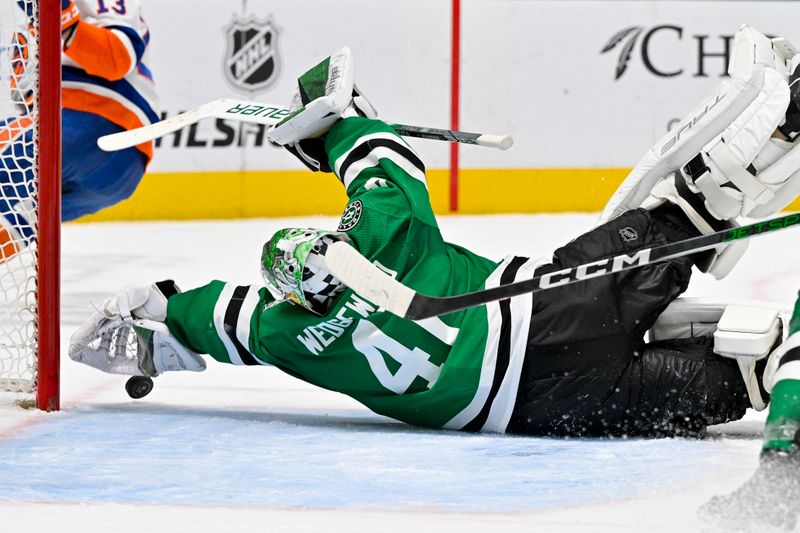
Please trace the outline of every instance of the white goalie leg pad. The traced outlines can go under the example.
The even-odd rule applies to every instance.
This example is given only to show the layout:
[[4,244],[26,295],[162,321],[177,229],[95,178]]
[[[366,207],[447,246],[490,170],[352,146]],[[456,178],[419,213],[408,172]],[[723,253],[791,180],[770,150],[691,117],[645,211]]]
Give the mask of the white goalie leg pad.
[[756,362],[768,355],[775,344],[783,339],[790,315],[790,310],[778,304],[743,299],[693,298],[678,298],[662,313],[649,333],[651,341],[714,335],[714,350],[718,355],[736,360],[754,410],[766,409],[766,402],[759,387],[756,372]]
[[784,208],[800,194],[800,143],[796,142],[798,135],[798,114],[800,110],[800,54],[786,39],[777,38],[772,40],[774,48],[783,55],[787,69],[791,102],[786,119],[781,125],[782,138],[772,138],[754,160],[753,165],[759,180],[765,185],[772,194],[772,198],[767,197],[762,201],[756,201],[745,197],[743,212],[744,216],[757,217],[771,216]]
[[[789,93],[784,56],[773,49],[771,41],[746,25],[737,33],[729,69],[730,78],[725,80],[683,120],[646,153],[608,202],[601,217],[600,223],[613,219],[628,210],[641,207],[652,209],[668,201],[679,205],[700,232],[706,234],[731,226],[733,220],[744,213],[746,203],[763,205],[774,200],[774,190],[748,172],[748,168],[769,143],[771,136],[785,116],[789,101]],[[739,245],[715,270],[716,257],[704,269],[718,277],[724,276],[743,253],[743,245]],[[721,255],[727,247],[720,247],[716,255]]]
[[770,40],[746,25],[736,34],[729,71],[730,78],[722,81],[705,99],[648,151],[608,202],[602,216],[603,222],[612,219],[626,211],[640,207],[659,180],[678,171],[707,147],[711,149],[722,142],[724,147],[715,150],[718,165],[728,167],[727,152],[746,168],[763,148],[782,119],[788,105],[789,97],[785,67],[781,73],[775,67],[777,61]]
[[728,73],[733,80],[752,80],[759,70],[764,69],[763,88],[756,100],[713,141],[698,154],[706,168],[694,176],[689,176],[691,184],[703,194],[709,211],[721,220],[728,220],[745,214],[745,203],[760,205],[772,201],[774,192],[747,169],[769,144],[771,137],[784,118],[789,104],[789,95],[787,58],[784,54],[789,49],[774,46],[773,42],[746,24],[736,34],[728,69]]

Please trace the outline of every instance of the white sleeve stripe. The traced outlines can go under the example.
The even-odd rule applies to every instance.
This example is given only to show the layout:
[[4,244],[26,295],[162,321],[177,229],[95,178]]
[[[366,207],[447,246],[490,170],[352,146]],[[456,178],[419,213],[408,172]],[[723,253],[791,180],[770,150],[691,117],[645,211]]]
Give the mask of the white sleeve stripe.
[[387,159],[391,161],[401,168],[404,172],[422,183],[427,189],[427,185],[425,173],[418,168],[410,161],[396,152],[388,148],[383,147],[379,147],[374,149],[364,158],[352,164],[347,170],[345,176],[340,176],[346,188],[348,188],[354,179],[365,169],[378,166],[381,159]]
[[131,65],[127,71],[126,75],[133,71],[137,67],[138,61],[135,51],[131,42],[128,36],[120,30],[115,29],[111,29],[111,32],[118,37],[123,44],[127,51],[131,61]]
[[[509,362],[500,380],[500,385],[489,409],[487,417],[479,431],[505,432],[507,426],[513,412],[522,368],[526,354],[532,308],[532,298],[529,293],[511,299]],[[491,302],[487,307],[487,319],[488,331],[497,333],[487,338],[479,382],[475,395],[468,406],[443,426],[448,429],[462,429],[478,417],[484,409],[496,378],[495,374],[498,361],[498,352],[503,320],[499,302]],[[532,278],[535,268],[548,261],[544,258],[528,260],[519,267],[514,277],[515,281]],[[504,273],[515,258],[510,257],[505,259],[485,282],[485,288],[498,286]]]
[[[480,413],[487,399],[493,384],[499,341],[499,335],[491,335],[486,341],[478,386],[474,396],[468,405],[459,413],[443,426],[447,429],[460,430]],[[500,331],[502,323],[502,318],[498,301],[486,304],[488,331]],[[499,285],[501,275],[508,265],[508,261],[504,261],[489,277],[484,284],[485,288],[491,288]]]
[[[529,293],[510,299],[511,323],[511,341],[510,360],[499,390],[493,401],[488,418],[481,430],[495,432],[505,432],[511,417],[516,400],[522,367],[525,359],[531,319],[533,299]],[[515,281],[533,278],[536,267],[545,262],[544,259],[530,259],[520,267],[515,277]]]
[[785,380],[800,380],[800,361],[791,361],[780,366],[776,372],[773,379],[773,388],[779,382]]
[[230,339],[225,329],[224,321],[226,312],[236,286],[230,283],[226,283],[216,302],[213,315],[214,325],[218,337],[225,347],[232,364],[239,365],[245,365],[236,348]]
[[387,158],[391,160],[407,173],[427,186],[424,171],[400,153],[385,146],[376,146],[361,159],[348,165],[343,177],[341,173],[343,167],[353,152],[357,150],[362,150],[365,145],[374,140],[390,141],[409,151],[412,157],[416,157],[421,166],[421,161],[417,155],[405,141],[397,135],[389,132],[377,132],[359,138],[352,148],[338,157],[334,164],[334,170],[347,188],[360,172],[367,168],[377,166],[381,157]]
[[389,132],[379,132],[371,134],[359,138],[357,142],[347,151],[340,156],[334,163],[334,171],[339,176],[342,166],[352,152],[368,141],[375,139],[381,139],[390,140],[403,143],[407,145],[403,139]]
[[[259,302],[258,290],[251,286],[247,293],[240,309],[236,327],[236,336],[241,345],[251,352],[249,343],[250,337],[250,322],[253,314]],[[259,364],[265,366],[271,366],[257,357],[252,358]]]

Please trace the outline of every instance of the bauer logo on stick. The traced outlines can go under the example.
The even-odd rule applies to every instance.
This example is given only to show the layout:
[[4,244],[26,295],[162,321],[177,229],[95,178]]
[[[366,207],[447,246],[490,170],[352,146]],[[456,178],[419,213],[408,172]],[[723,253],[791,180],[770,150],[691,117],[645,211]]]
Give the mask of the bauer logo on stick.
[[279,76],[281,63],[278,44],[278,32],[271,15],[266,19],[259,19],[253,16],[245,18],[240,18],[234,15],[233,21],[225,28],[226,40],[226,48],[223,64],[223,70],[226,80],[235,90],[251,94],[266,89],[275,83]]

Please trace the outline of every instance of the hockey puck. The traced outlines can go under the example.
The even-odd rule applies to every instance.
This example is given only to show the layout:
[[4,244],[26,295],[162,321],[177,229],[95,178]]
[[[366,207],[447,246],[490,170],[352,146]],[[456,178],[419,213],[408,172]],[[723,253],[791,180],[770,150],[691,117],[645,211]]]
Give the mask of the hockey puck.
[[131,376],[125,384],[125,389],[129,396],[134,399],[140,399],[148,395],[152,390],[154,385],[152,379],[147,376]]

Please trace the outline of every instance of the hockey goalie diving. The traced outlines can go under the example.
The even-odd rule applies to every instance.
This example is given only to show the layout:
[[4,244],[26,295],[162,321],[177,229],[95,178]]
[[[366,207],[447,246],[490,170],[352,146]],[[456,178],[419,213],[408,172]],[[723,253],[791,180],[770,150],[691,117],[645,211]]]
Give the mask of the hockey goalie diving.
[[[211,530],[241,529],[312,530],[458,530],[653,531],[792,531],[800,509],[800,300],[793,306],[800,282],[790,262],[800,238],[800,217],[783,211],[800,195],[800,55],[790,42],[744,25],[733,38],[727,76],[641,157],[599,214],[436,217],[426,164],[409,139],[378,114],[381,98],[356,83],[355,55],[345,46],[299,76],[290,106],[265,134],[319,179],[338,181],[348,197],[341,216],[198,223],[120,224],[65,228],[65,300],[70,337],[65,381],[85,395],[51,420],[21,423],[0,434],[0,499],[22,507],[20,524],[36,522],[37,501],[71,509],[77,502],[106,503],[91,520],[134,524],[143,506],[160,527],[190,511]],[[478,294],[532,279],[543,280],[508,297],[488,298],[449,309],[447,298]],[[127,378],[155,386],[134,401],[120,395]],[[90,243],[103,251],[80,263]],[[425,305],[439,299],[443,307],[426,313]]]

